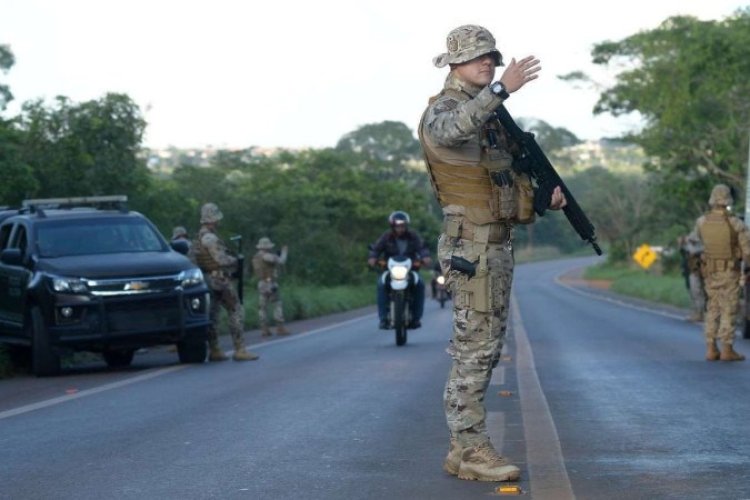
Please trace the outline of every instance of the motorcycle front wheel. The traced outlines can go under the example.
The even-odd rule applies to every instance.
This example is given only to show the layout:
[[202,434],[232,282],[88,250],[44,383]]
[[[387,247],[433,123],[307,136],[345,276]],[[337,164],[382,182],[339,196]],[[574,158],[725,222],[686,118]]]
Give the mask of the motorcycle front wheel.
[[396,293],[393,299],[394,310],[393,321],[395,330],[396,342],[397,347],[405,345],[407,341],[406,305],[405,295],[402,293]]

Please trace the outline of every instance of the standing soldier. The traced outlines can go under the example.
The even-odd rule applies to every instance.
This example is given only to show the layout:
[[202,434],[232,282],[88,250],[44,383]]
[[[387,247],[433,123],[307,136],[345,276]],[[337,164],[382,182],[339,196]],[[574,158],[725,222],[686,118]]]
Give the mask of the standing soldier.
[[[730,214],[729,207],[733,202],[730,187],[719,183],[712,190],[709,201],[710,210],[697,219],[694,231],[703,243],[702,271],[707,299],[704,326],[704,332],[707,345],[706,361],[742,361],[746,357],[734,351],[733,346],[740,291],[740,259],[750,264],[750,233],[742,220]],[[722,342],[721,352],[717,351],[716,339]]]
[[191,246],[191,242],[188,233],[185,227],[181,226],[174,226],[172,234],[171,242],[181,241],[185,241],[188,246],[188,250]]
[[258,360],[258,355],[246,349],[244,343],[244,309],[240,303],[237,291],[233,281],[233,276],[242,271],[238,267],[238,260],[236,256],[230,254],[224,242],[217,236],[216,232],[219,222],[224,216],[215,203],[205,203],[201,210],[201,227],[198,235],[193,244],[192,251],[197,264],[201,269],[212,293],[210,314],[212,322],[209,332],[210,361],[223,361],[229,359],[219,346],[217,324],[220,307],[223,306],[227,312],[229,328],[234,347],[233,359],[237,361]]
[[285,329],[284,324],[283,307],[278,285],[279,267],[285,264],[287,259],[288,247],[284,244],[280,256],[273,252],[274,245],[268,237],[261,237],[256,247],[258,251],[252,259],[254,272],[258,280],[258,290],[259,294],[258,305],[259,320],[262,336],[271,336],[267,316],[267,310],[270,305],[273,310],[273,315],[277,328],[277,335],[288,335],[289,331]]
[[[444,406],[450,434],[449,451],[444,463],[445,470],[461,479],[489,481],[516,480],[520,474],[519,468],[497,453],[489,439],[486,428],[484,400],[493,369],[499,360],[505,334],[514,264],[511,230],[514,224],[533,222],[533,192],[529,178],[512,169],[514,145],[493,113],[514,92],[538,77],[539,61],[532,56],[517,61],[513,58],[499,80],[494,81],[496,66],[502,66],[502,54],[496,49],[493,35],[482,26],[466,25],[452,30],[447,36],[447,51],[432,60],[436,67],[451,67],[443,90],[429,101],[418,130],[433,188],[444,213],[444,228],[438,242],[438,256],[454,301],[453,332],[449,353],[453,360],[444,394]],[[559,185],[544,203],[552,209],[562,208],[567,203]]]

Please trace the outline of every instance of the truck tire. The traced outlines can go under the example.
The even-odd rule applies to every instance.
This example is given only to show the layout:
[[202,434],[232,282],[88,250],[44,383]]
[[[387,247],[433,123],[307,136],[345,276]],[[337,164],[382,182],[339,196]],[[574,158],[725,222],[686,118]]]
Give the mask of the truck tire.
[[43,316],[41,310],[38,306],[32,306],[30,313],[31,344],[32,370],[33,374],[39,377],[59,375],[61,369],[60,356],[54,349],[51,344],[47,330],[44,324]]

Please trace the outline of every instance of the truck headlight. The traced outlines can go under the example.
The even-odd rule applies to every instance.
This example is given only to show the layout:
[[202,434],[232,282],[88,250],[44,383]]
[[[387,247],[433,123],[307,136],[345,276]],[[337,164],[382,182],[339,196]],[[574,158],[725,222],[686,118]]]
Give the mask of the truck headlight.
[[199,268],[193,268],[181,272],[178,277],[181,282],[181,286],[184,288],[187,288],[202,284],[204,281],[203,274]]
[[61,277],[53,276],[51,278],[53,291],[60,293],[85,293],[89,291],[85,280],[78,278]]

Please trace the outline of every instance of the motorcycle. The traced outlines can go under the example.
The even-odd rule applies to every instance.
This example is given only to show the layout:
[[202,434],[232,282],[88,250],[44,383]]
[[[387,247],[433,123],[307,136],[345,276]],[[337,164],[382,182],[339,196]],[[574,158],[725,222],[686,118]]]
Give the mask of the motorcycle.
[[410,258],[402,256],[389,257],[387,264],[387,269],[381,274],[380,279],[385,288],[389,303],[388,329],[395,329],[396,345],[401,347],[407,343],[407,330],[412,321],[410,305],[414,299],[416,285],[421,278],[416,270],[419,266],[419,262],[413,262]]
[[445,277],[443,274],[439,274],[433,277],[432,284],[433,298],[439,302],[441,308],[444,308],[446,301],[450,299],[450,295],[445,285]]

